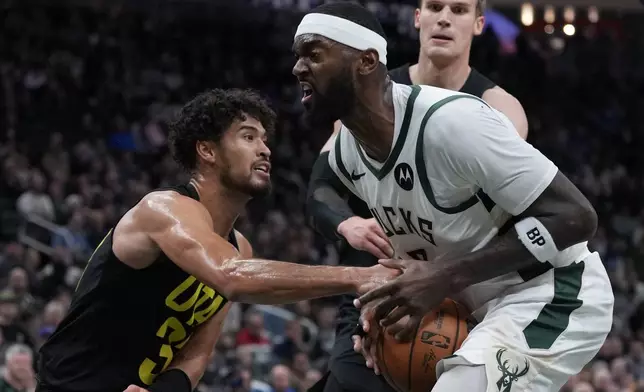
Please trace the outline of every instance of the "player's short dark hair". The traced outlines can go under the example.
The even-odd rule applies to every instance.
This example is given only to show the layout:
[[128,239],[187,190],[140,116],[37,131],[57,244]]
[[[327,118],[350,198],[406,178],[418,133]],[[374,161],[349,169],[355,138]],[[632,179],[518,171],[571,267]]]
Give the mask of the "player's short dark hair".
[[351,2],[336,2],[321,5],[311,10],[310,13],[317,13],[330,15],[342,18],[353,22],[373,31],[386,39],[386,35],[382,26],[377,18],[373,13],[363,6],[357,3]]
[[245,120],[247,115],[259,120],[267,132],[273,132],[275,125],[276,115],[267,102],[256,91],[244,89],[214,89],[199,94],[181,109],[177,117],[169,126],[169,145],[173,158],[188,171],[195,171],[197,162],[196,143],[200,141],[210,141],[219,142],[225,132],[235,120]]
[[[477,16],[479,16],[483,15],[486,9],[487,5],[487,0],[476,0],[476,12]],[[419,4],[419,8],[422,8],[423,4],[426,0],[419,0],[418,3]]]

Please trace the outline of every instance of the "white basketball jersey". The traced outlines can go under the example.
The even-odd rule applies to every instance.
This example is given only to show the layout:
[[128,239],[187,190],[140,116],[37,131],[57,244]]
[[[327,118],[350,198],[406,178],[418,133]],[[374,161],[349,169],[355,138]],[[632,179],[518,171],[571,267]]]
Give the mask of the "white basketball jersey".
[[[395,135],[390,155],[383,164],[369,158],[348,129],[343,126],[329,155],[330,166],[348,188],[367,203],[372,213],[390,239],[397,257],[427,260],[454,258],[479,249],[489,242],[512,217],[524,211],[551,182],[558,170],[554,163],[520,138],[507,118],[474,96],[429,86],[407,86],[394,83],[392,90],[395,112]],[[510,286],[521,283],[550,268],[549,264],[536,262],[534,268],[502,276],[470,287],[459,297],[474,311]],[[579,244],[562,252],[555,265],[565,265],[588,254],[586,244]]]

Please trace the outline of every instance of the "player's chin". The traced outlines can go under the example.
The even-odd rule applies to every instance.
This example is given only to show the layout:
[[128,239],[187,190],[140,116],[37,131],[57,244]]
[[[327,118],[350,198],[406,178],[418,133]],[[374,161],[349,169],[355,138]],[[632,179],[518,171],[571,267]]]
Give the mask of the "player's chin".
[[427,53],[430,58],[442,59],[455,57],[457,55],[457,51],[452,42],[443,46],[431,45],[427,48]]
[[332,129],[333,124],[339,117],[326,110],[311,105],[308,109],[305,105],[305,109],[306,109],[304,114],[303,119],[307,126],[314,128],[327,127],[331,127],[328,129]]
[[261,176],[256,174],[254,174],[249,184],[248,188],[249,194],[253,197],[259,197],[269,195],[272,189],[272,184],[270,179],[270,175],[265,176]]

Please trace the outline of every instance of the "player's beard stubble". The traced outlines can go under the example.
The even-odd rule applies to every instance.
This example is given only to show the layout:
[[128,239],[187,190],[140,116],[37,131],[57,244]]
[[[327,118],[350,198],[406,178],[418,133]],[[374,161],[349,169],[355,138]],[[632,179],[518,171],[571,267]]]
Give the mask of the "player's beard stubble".
[[310,103],[306,109],[304,119],[308,126],[315,129],[333,129],[333,123],[348,114],[354,106],[355,100],[355,92],[350,68],[344,68],[337,74],[329,78],[325,88],[322,90],[315,89],[311,98]]
[[254,198],[262,197],[270,194],[272,187],[270,180],[267,182],[254,178],[252,169],[244,169],[240,163],[232,164],[236,161],[231,159],[227,156],[223,156],[220,163],[220,172],[221,184],[227,188]]

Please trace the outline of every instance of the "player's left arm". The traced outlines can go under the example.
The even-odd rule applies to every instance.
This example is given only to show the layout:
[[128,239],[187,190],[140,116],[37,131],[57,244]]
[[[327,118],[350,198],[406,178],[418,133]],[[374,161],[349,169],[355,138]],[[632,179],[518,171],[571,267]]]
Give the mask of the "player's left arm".
[[[171,383],[167,385],[166,377],[171,374],[177,378],[189,379],[190,383],[190,391],[194,390],[199,383],[212,356],[215,346],[220,335],[223,323],[226,317],[219,317],[215,315],[207,321],[199,326],[191,337],[187,344],[181,348],[175,356],[167,369],[156,378],[154,383],[148,389],[149,392],[165,392],[164,388]],[[253,258],[253,252],[252,247],[246,238],[240,233],[235,231],[241,259],[249,259]],[[172,383],[173,386],[178,384]]]
[[525,140],[528,135],[528,122],[526,114],[523,107],[518,99],[501,88],[497,86],[495,88],[489,89],[484,92],[482,99],[487,102],[490,106],[503,113],[511,121],[519,135]]
[[431,143],[436,143],[447,169],[471,184],[477,185],[500,207],[514,216],[517,223],[503,234],[496,237],[480,249],[445,265],[447,276],[452,276],[457,288],[462,288],[532,265],[535,261],[544,262],[552,261],[560,251],[574,245],[591,239],[597,229],[597,215],[589,201],[555,165],[539,151],[518,136],[513,126],[480,101],[463,99],[454,101],[446,106],[444,112],[437,111],[435,122],[441,126]]
[[[216,314],[207,321],[199,326],[197,328],[186,345],[181,348],[175,356],[167,369],[156,378],[152,385],[148,388],[149,392],[165,392],[160,383],[165,382],[163,377],[174,373],[176,377],[182,376],[190,382],[189,389],[183,388],[186,392],[194,390],[198,385],[213,354],[216,343],[220,334],[225,317],[221,317]],[[182,385],[188,386],[186,382]]]

